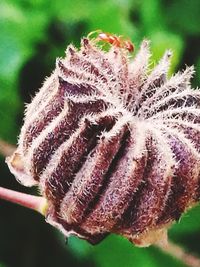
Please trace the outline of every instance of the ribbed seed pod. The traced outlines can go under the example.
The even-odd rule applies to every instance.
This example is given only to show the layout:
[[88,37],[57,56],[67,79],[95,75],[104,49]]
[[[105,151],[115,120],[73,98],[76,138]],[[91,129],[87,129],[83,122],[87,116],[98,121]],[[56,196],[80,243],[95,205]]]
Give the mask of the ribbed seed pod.
[[92,243],[97,243],[110,233],[116,233],[124,236],[137,245],[146,246],[157,241],[163,237],[169,224],[178,219],[185,210],[193,205],[199,200],[200,140],[200,90],[191,90],[190,79],[194,72],[192,66],[168,79],[167,75],[171,54],[168,50],[153,71],[148,69],[150,55],[148,42],[144,41],[134,59],[130,61],[128,53],[125,48],[113,45],[107,52],[97,47],[95,41],[84,38],[80,50],[69,45],[66,54],[66,58],[57,60],[55,72],[46,81],[31,103],[27,107],[24,122],[19,139],[19,145],[17,150],[8,162],[11,170],[22,184],[29,186],[37,185],[48,202],[47,221],[62,230],[66,235],[73,234],[85,239]]

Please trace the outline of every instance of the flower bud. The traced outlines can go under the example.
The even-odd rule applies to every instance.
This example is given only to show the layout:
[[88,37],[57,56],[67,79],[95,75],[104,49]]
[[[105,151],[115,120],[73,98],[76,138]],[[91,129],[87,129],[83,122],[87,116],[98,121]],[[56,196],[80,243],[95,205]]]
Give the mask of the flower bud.
[[68,47],[65,59],[57,59],[55,71],[46,81],[33,100],[26,108],[24,123],[20,133],[18,149],[8,160],[9,167],[18,181],[27,186],[37,185],[41,193],[47,200],[48,206],[46,216],[46,221],[57,227],[67,236],[71,234],[76,235],[94,244],[99,242],[110,233],[115,233],[126,237],[132,242],[139,246],[147,246],[165,238],[167,229],[171,223],[178,220],[183,212],[192,206],[199,200],[200,141],[200,90],[191,90],[190,81],[193,71],[192,67],[167,78],[171,55],[168,50],[153,69],[149,70],[149,59],[150,55],[148,42],[144,40],[134,59],[130,59],[127,49],[112,44],[108,51],[104,51],[96,45],[96,41],[83,38],[80,51],[72,46]]

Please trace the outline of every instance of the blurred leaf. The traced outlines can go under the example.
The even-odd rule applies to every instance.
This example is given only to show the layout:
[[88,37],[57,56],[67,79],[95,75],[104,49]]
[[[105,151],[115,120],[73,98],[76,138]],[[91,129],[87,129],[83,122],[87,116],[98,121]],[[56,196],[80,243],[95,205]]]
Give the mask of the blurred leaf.
[[141,1],[140,4],[141,4],[140,9],[141,16],[142,22],[142,26],[143,26],[145,31],[149,33],[155,32],[156,31],[161,30],[165,28],[165,24],[163,19],[163,15],[161,9],[160,3],[162,3],[158,0],[151,0],[147,1]]
[[200,88],[200,56],[197,61],[196,68],[195,67],[196,73],[195,78],[197,79],[197,83]]
[[17,94],[16,87],[16,83],[11,80],[7,80],[0,76],[0,85],[1,83],[0,92],[0,115],[1,119],[0,128],[0,138],[2,138],[5,140],[10,141],[14,143],[16,142],[17,133],[19,126],[18,124],[17,126],[17,115],[19,110],[20,104],[19,98]]
[[193,233],[196,231],[200,232],[200,215],[199,217],[200,211],[200,205],[197,205],[197,206],[191,209],[184,214],[181,218],[179,222],[180,223],[175,223],[170,230],[170,234],[173,236],[174,235],[186,234]]
[[[112,266],[123,267],[137,266],[146,267],[160,267],[160,263],[162,262],[162,267],[169,267],[167,266],[180,267],[184,265],[178,263],[176,260],[169,258],[168,262],[165,263],[166,255],[157,250],[156,251],[149,248],[138,248],[126,240],[120,237],[116,236],[111,236],[102,243],[95,249],[92,251],[92,255],[94,255],[95,259],[98,264],[97,266],[104,267],[108,267]],[[159,260],[156,260],[157,255],[159,256]]]
[[18,129],[16,124],[17,114],[19,113],[20,103],[18,92],[17,90],[18,86],[18,79],[19,73],[23,65],[34,53],[34,45],[38,40],[43,38],[44,34],[44,29],[46,21],[44,16],[36,11],[34,12],[25,13],[17,4],[9,1],[1,1],[0,6],[0,46],[0,56],[1,60],[0,65],[0,80],[1,84],[0,91],[0,113],[1,119],[0,136],[2,138],[15,141]]
[[147,267],[152,267],[156,266],[155,262],[148,250],[148,249],[137,248],[133,246],[130,242],[117,236],[111,236],[108,238],[95,248],[93,248],[92,254],[96,261],[98,265],[96,266],[105,267],[115,266],[122,267],[138,266]]
[[151,34],[149,38],[150,38],[151,42],[151,47],[153,58],[154,60],[158,61],[163,55],[166,50],[169,49],[171,50],[173,54],[171,63],[171,67],[170,69],[172,74],[176,69],[177,65],[179,64],[179,60],[182,55],[184,47],[184,43],[183,39],[179,36],[165,31],[159,31]]
[[33,12],[24,13],[22,9],[15,4],[12,4],[7,1],[1,1],[0,6],[0,27],[1,29],[0,34],[1,44],[0,42],[1,70],[1,75],[5,77],[11,78],[16,76],[23,63],[33,54],[34,50],[34,45],[37,41],[42,39],[44,36],[44,29],[46,25],[47,21],[45,16],[41,13],[36,10]]
[[[99,1],[98,5],[94,2],[93,12],[91,12],[90,23],[90,29],[92,30],[100,28],[104,31],[119,34],[130,36],[133,34],[133,30],[132,26],[129,21],[128,17],[128,13],[126,7],[127,6],[123,4],[123,2],[114,1],[110,1],[106,0],[108,1]],[[109,23],[112,21],[114,23]]]
[[133,31],[132,26],[130,23],[128,16],[128,7],[132,1],[128,0],[119,1],[109,0],[104,1],[102,0],[92,1],[88,0],[84,1],[76,1],[75,5],[73,1],[66,1],[66,5],[63,5],[63,1],[58,0],[54,6],[55,10],[55,15],[60,19],[64,21],[71,21],[69,22],[80,20],[87,20],[88,24],[88,33],[95,30],[100,29],[107,32],[111,32],[121,34],[125,34],[132,35]]
[[66,245],[72,252],[76,254],[78,258],[83,258],[87,257],[90,253],[90,245],[86,242],[88,241],[81,240],[78,238],[74,236],[70,236],[66,242]]
[[165,5],[165,14],[166,18],[171,26],[178,32],[180,32],[190,34],[199,34],[200,32],[200,26],[199,28],[200,22],[200,17],[199,13],[200,9],[200,1],[198,0],[194,0],[190,1],[186,0],[177,0],[175,1],[167,1],[167,5]]
[[70,237],[68,245],[71,250],[74,250],[74,253],[77,254],[77,257],[84,257],[86,256],[94,260],[98,267],[109,267],[113,266],[122,267],[138,266],[143,267],[160,267],[162,261],[162,267],[166,267],[170,266],[177,267],[181,267],[186,266],[175,259],[172,258],[157,249],[152,247],[148,248],[140,248],[136,247],[131,243],[127,240],[115,235],[111,235],[99,244],[100,245],[93,246],[89,244],[84,241],[74,237]]
[[151,251],[151,257],[155,259],[154,260],[156,263],[155,267],[161,267],[159,266],[166,267],[172,266],[175,267],[189,267],[187,266],[178,260],[174,258],[170,255],[164,252],[157,248],[152,246],[148,249]]

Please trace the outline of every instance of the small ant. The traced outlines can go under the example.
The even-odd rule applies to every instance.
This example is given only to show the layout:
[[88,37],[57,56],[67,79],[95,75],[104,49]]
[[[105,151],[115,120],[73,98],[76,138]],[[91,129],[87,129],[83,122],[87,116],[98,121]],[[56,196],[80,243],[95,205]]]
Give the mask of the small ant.
[[[125,40],[122,36],[118,36],[108,33],[100,32],[96,38],[97,41],[103,41],[108,43],[117,47],[126,49],[130,52],[133,52],[134,50],[134,46],[130,40],[126,39]],[[96,31],[96,32],[92,32],[87,36],[90,36],[94,33],[95,33],[100,31]]]

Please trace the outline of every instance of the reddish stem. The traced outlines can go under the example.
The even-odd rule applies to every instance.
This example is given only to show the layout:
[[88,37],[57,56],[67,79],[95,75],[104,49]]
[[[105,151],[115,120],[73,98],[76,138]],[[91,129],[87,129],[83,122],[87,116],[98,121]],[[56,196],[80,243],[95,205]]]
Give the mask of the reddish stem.
[[158,243],[157,246],[166,253],[178,259],[184,263],[186,265],[190,267],[200,267],[200,259],[197,257],[188,253],[180,246],[169,241],[168,242],[164,244]]
[[45,214],[45,211],[47,206],[46,199],[43,197],[35,196],[23,193],[8,189],[0,187],[0,199],[3,199],[13,203],[15,203],[28,208],[31,209],[35,210],[39,212],[43,215]]

